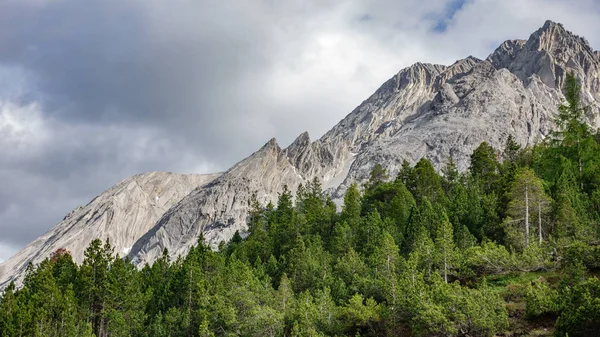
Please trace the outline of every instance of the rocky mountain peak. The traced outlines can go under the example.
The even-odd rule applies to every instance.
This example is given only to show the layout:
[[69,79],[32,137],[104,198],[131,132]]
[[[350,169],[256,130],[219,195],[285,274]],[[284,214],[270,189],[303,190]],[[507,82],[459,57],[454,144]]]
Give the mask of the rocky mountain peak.
[[554,56],[559,56],[571,49],[582,52],[593,53],[593,50],[587,40],[572,33],[566,30],[562,24],[547,20],[543,26],[531,35],[527,43],[527,48],[531,50],[544,50]]
[[437,76],[446,69],[446,66],[435,64],[418,62],[400,71],[396,76],[396,90],[400,90],[409,87],[413,85],[432,86]]
[[328,149],[323,147],[320,142],[316,142],[312,143],[308,133],[304,132],[297,137],[284,151],[287,158],[290,163],[295,169],[297,174],[304,179],[307,177],[321,177],[323,173],[322,170],[331,166],[333,157],[331,153]]
[[546,20],[543,25],[543,26],[538,29],[534,34],[535,34],[541,31],[551,31],[556,30],[560,31],[564,33],[567,33],[566,29],[564,28],[563,24],[556,22],[552,20]]
[[306,132],[301,133],[286,149],[286,151],[293,151],[300,148],[304,148],[310,144],[311,142],[308,132],[304,131]]
[[508,65],[512,64],[519,53],[527,42],[527,40],[507,40],[500,45],[486,60],[493,64],[498,69],[502,68],[506,68]]
[[267,150],[281,150],[281,148],[279,146],[275,137],[273,137],[257,152],[259,152]]
[[[552,21],[547,21],[543,26],[535,32],[524,42],[520,40],[514,40],[506,41],[487,58],[497,69],[505,68],[515,75],[526,85],[539,80],[552,89],[558,89],[562,88],[566,74],[574,71],[582,81],[584,91],[588,91],[589,87],[595,87],[599,85],[595,75],[600,67],[600,61],[586,39],[573,34],[565,29],[563,25]],[[592,78],[587,76],[593,74]]]
[[286,161],[286,155],[277,142],[275,138],[272,138],[257,151],[234,165],[227,171],[223,175],[222,179],[216,180],[218,181],[232,177],[244,176],[248,178],[257,178],[258,175],[266,169],[274,169],[284,161]]
[[468,56],[468,57],[457,61],[451,65],[447,67],[440,73],[436,79],[435,83],[435,88],[438,89],[446,82],[453,79],[457,75],[461,76],[468,73],[477,65],[483,61],[473,56]]
[[310,138],[308,132],[304,132],[298,136],[284,151],[287,157],[290,162],[296,169],[300,169],[301,173],[306,173],[302,163],[306,161],[306,157],[310,154],[311,150],[311,143]]

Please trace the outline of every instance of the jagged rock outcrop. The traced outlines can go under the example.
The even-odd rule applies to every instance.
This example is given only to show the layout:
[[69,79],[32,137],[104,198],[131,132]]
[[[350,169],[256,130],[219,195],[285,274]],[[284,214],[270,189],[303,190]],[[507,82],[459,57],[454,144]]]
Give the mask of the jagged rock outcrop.
[[304,181],[281,148],[273,138],[258,151],[235,165],[221,176],[202,188],[191,193],[164,214],[152,229],[137,241],[130,253],[133,262],[139,265],[153,261],[160,256],[165,248],[175,257],[188,251],[202,233],[207,241],[215,248],[221,241],[230,239],[236,231],[246,229],[246,217],[249,197],[253,194],[263,203],[272,202],[276,203],[278,192],[282,191],[284,185],[294,188]]
[[569,72],[574,72],[582,82],[583,92],[582,99],[589,104],[600,101],[600,59],[586,39],[572,34],[565,29],[562,24],[547,21],[542,28],[537,31],[526,41],[519,41],[509,48],[504,44],[493,53],[488,59],[496,68],[505,68],[522,80],[526,86],[531,81],[533,76],[537,76],[547,87],[560,91],[564,83],[565,76]]
[[[167,247],[172,257],[186,253],[201,233],[212,248],[230,238],[238,230],[245,231],[248,198],[254,193],[261,202],[275,202],[284,185],[293,190],[301,183],[317,178],[338,203],[351,183],[364,181],[375,164],[381,163],[393,177],[405,159],[413,164],[422,157],[428,157],[439,170],[452,157],[460,170],[467,169],[471,152],[484,140],[500,151],[509,135],[513,135],[521,145],[531,145],[547,136],[562,98],[561,89],[566,73],[574,71],[581,81],[583,99],[588,108],[590,122],[597,127],[600,97],[600,53],[593,50],[587,41],[566,31],[562,25],[549,21],[526,40],[510,40],[503,43],[484,61],[470,56],[449,66],[417,63],[400,71],[318,140],[311,142],[307,133],[303,133],[287,148],[281,149],[273,138],[262,148],[211,182],[195,189],[162,214],[133,242],[122,243],[119,249],[133,245],[129,255],[138,266],[153,262]],[[68,225],[61,223],[52,232],[39,239],[16,256],[19,261],[24,261],[24,256],[41,256],[59,247],[56,243],[47,249],[44,243],[53,240],[69,243],[72,238],[59,238],[76,232],[67,229]],[[106,233],[99,228],[84,238]],[[13,268],[7,269],[4,264],[4,273],[19,273]],[[103,214],[110,214],[108,206]],[[13,258],[7,264],[14,266]]]
[[203,175],[195,174],[188,175],[160,172],[151,172],[133,176],[118,183],[95,198],[86,205],[77,208],[71,212],[58,224],[45,234],[31,243],[10,259],[0,265],[0,289],[12,280],[19,283],[29,262],[37,264],[60,248],[66,248],[71,254],[75,262],[81,263],[84,257],[83,252],[91,240],[98,238],[104,240],[108,238],[120,256],[126,256],[136,241],[151,229],[156,222],[165,212],[193,190],[217,178],[220,174]]

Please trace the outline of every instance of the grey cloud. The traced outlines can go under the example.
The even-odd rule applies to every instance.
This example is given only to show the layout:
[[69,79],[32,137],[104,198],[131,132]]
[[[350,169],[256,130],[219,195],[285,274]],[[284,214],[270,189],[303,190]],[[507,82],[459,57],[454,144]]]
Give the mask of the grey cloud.
[[214,146],[206,146],[207,142],[235,140],[236,134],[227,135],[219,126],[229,117],[224,111],[241,111],[243,106],[236,104],[232,97],[242,98],[247,88],[239,87],[239,78],[257,76],[266,62],[263,58],[262,32],[241,16],[235,20],[226,18],[232,15],[227,8],[215,8],[199,2],[189,8],[177,8],[160,12],[161,1],[142,2],[104,1],[86,1],[60,1],[39,5],[9,3],[0,6],[0,31],[11,33],[0,35],[0,63],[20,65],[36,75],[36,86],[44,100],[46,113],[67,123],[86,122],[105,125],[160,126],[184,136],[202,154],[228,164],[238,153],[218,158],[224,152]]
[[[169,169],[165,164],[185,160],[188,155],[183,151],[173,151],[178,147],[159,133],[151,130],[114,130],[104,129],[100,132],[93,131],[86,127],[72,128],[66,129],[58,125],[49,125],[56,128],[35,152],[35,156],[23,156],[15,160],[0,159],[0,181],[2,185],[0,193],[0,242],[21,246],[42,233],[59,220],[71,209],[88,202],[90,198],[123,178],[152,168]],[[0,151],[0,158],[5,158],[3,151]]]

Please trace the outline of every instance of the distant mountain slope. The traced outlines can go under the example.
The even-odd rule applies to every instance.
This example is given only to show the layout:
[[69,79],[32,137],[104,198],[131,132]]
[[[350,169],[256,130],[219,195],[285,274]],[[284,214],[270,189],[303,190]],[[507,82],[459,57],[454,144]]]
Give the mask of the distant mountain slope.
[[109,238],[117,253],[125,257],[137,239],[147,232],[166,211],[194,189],[214,180],[220,174],[206,175],[188,175],[159,172],[152,172],[133,176],[120,182],[95,198],[89,203],[72,211],[58,224],[45,234],[31,243],[10,259],[0,265],[0,288],[12,279],[20,280],[29,262],[37,264],[61,247],[70,251],[76,263],[83,262],[83,252],[93,238]]
[[[387,81],[372,95],[318,140],[311,142],[307,133],[303,133],[287,148],[281,149],[274,139],[249,157],[241,161],[221,176],[185,195],[167,208],[156,209],[155,223],[134,231],[136,235],[128,235],[126,230],[119,228],[108,232],[100,228],[90,229],[82,236],[71,230],[62,230],[68,225],[63,222],[50,232],[30,245],[0,267],[0,282],[23,270],[11,267],[31,256],[45,256],[60,244],[97,237],[110,232],[116,242],[121,235],[127,236],[117,248],[133,247],[128,254],[136,264],[152,263],[166,247],[173,257],[186,253],[201,232],[212,247],[229,238],[238,230],[245,231],[248,198],[255,192],[261,202],[275,201],[286,184],[293,191],[299,184],[318,178],[338,203],[351,183],[364,181],[375,164],[380,163],[394,176],[404,159],[414,163],[422,157],[428,158],[440,169],[451,155],[461,171],[468,167],[470,153],[484,140],[500,151],[508,136],[512,134],[521,145],[531,145],[547,136],[562,97],[561,88],[567,72],[574,71],[582,82],[582,98],[589,107],[590,122],[597,127],[600,96],[600,53],[593,50],[587,41],[565,30],[562,25],[549,21],[526,40],[512,40],[504,42],[485,60],[468,57],[448,66],[417,63],[404,69]],[[58,243],[46,247],[51,238]]]

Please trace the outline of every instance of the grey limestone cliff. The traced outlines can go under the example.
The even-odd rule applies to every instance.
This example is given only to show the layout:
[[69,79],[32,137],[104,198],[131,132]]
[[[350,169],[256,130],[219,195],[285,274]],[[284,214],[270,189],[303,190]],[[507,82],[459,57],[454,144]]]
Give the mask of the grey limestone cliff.
[[246,228],[246,216],[249,198],[254,193],[261,203],[276,202],[278,192],[282,191],[284,184],[293,188],[304,181],[274,138],[255,153],[235,165],[221,176],[202,188],[196,190],[188,195],[164,214],[152,229],[137,241],[130,253],[133,262],[139,265],[154,261],[166,247],[173,257],[186,253],[202,233],[209,244],[216,248],[220,241],[229,239],[235,232]]
[[37,264],[60,248],[68,249],[76,263],[81,263],[84,257],[83,252],[91,240],[98,238],[104,240],[108,238],[120,256],[126,256],[136,241],[149,230],[166,211],[194,189],[214,180],[220,174],[204,175],[192,174],[188,175],[160,172],[151,172],[133,176],[118,183],[92,200],[87,205],[79,207],[72,211],[58,224],[45,234],[31,243],[10,259],[0,265],[0,288],[12,280],[19,283],[29,262]]

